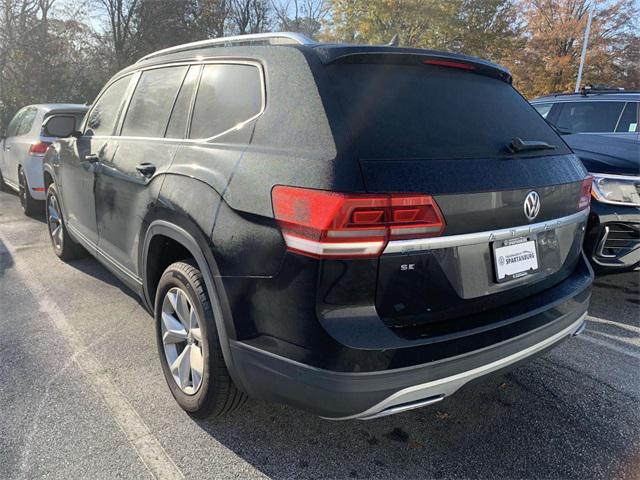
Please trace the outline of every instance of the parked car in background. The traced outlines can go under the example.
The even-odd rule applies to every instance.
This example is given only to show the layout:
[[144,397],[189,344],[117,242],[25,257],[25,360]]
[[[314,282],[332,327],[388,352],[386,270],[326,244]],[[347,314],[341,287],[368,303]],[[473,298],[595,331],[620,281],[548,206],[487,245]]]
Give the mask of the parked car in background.
[[639,115],[640,93],[609,89],[587,88],[580,93],[558,94],[539,98],[531,102],[538,112],[561,132],[565,141],[580,158],[587,169],[593,176],[592,205],[585,242],[585,250],[596,271],[602,273],[625,271],[640,266],[640,140]]
[[64,138],[52,145],[45,158],[49,232],[55,254],[65,260],[88,251],[141,296],[155,316],[159,358],[171,393],[185,410],[198,417],[222,415],[241,406],[246,395],[286,403],[332,419],[375,418],[441,401],[468,382],[539,354],[582,330],[591,295],[592,272],[581,252],[590,199],[591,180],[579,160],[511,85],[511,75],[503,67],[469,56],[389,46],[327,45],[296,34],[278,33],[209,40],[156,52],[116,74],[101,91],[82,126],[66,115],[53,116],[46,128]]
[[52,114],[65,114],[74,116],[79,125],[89,106],[77,104],[39,104],[27,106],[19,110],[10,122],[0,140],[0,188],[7,186],[18,192],[22,207],[26,214],[30,215],[42,209],[42,203],[46,195],[43,175],[42,160],[49,145],[57,139],[43,135],[42,125]]

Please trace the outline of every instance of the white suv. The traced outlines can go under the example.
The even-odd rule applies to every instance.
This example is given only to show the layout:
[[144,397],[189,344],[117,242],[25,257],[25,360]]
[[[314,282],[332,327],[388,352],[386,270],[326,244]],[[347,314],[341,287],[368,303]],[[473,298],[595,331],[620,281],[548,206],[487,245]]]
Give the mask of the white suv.
[[57,139],[43,136],[42,127],[43,122],[51,115],[65,113],[77,116],[77,124],[80,124],[83,117],[89,107],[81,104],[42,104],[27,106],[18,111],[9,124],[6,130],[0,139],[0,189],[8,185],[19,193],[21,204],[26,214],[31,215],[39,209],[39,202],[44,200],[46,195],[43,175],[42,160],[49,145]]

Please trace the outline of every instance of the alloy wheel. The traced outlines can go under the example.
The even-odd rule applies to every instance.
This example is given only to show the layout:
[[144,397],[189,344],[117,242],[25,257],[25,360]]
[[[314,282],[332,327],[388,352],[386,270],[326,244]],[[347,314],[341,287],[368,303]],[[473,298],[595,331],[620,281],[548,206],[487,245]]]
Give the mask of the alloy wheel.
[[57,250],[61,250],[63,246],[63,229],[59,206],[55,195],[49,195],[47,203],[47,217],[50,236],[54,245]]
[[192,395],[198,391],[202,383],[204,365],[202,340],[201,323],[197,312],[184,291],[174,286],[165,295],[162,306],[161,318],[162,332],[162,341],[166,360],[174,380],[178,386],[185,394]]

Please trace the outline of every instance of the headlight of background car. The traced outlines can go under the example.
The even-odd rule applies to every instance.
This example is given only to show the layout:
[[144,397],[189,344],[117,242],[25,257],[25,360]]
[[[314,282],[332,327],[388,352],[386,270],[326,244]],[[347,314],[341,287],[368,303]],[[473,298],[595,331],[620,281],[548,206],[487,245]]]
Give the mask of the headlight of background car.
[[611,204],[635,206],[640,206],[640,177],[624,176],[607,174],[605,175],[592,173],[593,177],[593,183],[592,194],[595,199],[601,202]]

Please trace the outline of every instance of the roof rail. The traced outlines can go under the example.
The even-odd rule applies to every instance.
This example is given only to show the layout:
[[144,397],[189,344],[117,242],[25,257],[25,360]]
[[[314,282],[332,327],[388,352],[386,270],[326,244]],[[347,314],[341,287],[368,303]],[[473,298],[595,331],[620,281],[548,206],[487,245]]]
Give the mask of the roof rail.
[[292,44],[305,45],[315,45],[315,41],[301,34],[293,32],[276,32],[274,33],[263,33],[242,35],[209,39],[180,45],[160,50],[149,54],[139,59],[136,63],[142,62],[151,58],[172,53],[191,50],[206,47],[220,47],[259,44],[282,45]]

